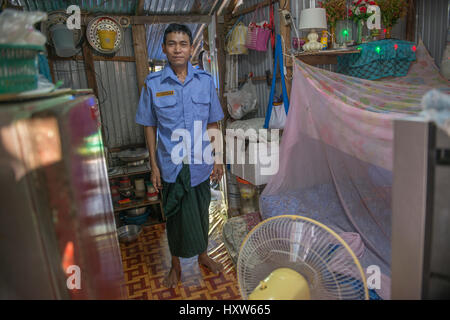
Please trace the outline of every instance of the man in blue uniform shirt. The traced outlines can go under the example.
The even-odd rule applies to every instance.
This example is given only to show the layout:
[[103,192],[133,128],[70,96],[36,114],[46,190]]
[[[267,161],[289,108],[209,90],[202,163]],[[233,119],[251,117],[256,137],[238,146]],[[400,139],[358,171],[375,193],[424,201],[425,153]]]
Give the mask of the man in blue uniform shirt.
[[202,70],[194,69],[189,61],[193,51],[192,34],[186,26],[178,24],[172,24],[165,30],[162,48],[168,59],[169,64],[161,71],[149,74],[146,79],[142,91],[136,116],[136,122],[144,126],[150,157],[152,183],[157,190],[162,190],[162,197],[166,220],[167,237],[172,257],[172,266],[163,283],[168,287],[176,287],[180,279],[181,269],[179,257],[188,258],[198,255],[198,262],[216,274],[224,268],[207,255],[208,234],[209,228],[210,178],[218,180],[223,176],[223,165],[214,159],[211,155],[210,139],[207,130],[214,129],[218,130],[217,122],[223,119],[223,113],[211,75]]

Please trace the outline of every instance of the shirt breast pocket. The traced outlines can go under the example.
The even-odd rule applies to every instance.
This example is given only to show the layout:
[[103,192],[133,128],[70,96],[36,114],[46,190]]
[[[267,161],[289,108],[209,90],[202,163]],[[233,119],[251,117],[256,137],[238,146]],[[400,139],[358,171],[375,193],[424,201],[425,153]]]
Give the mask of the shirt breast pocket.
[[167,96],[169,97],[157,97],[154,101],[156,108],[155,108],[159,119],[158,120],[163,123],[167,122],[172,123],[179,117],[178,111],[176,106],[177,102],[176,98],[172,96]]
[[197,94],[199,95],[194,95],[192,96],[192,100],[194,107],[194,108],[196,115],[196,119],[203,120],[207,120],[209,116],[210,102],[210,98],[209,94]]

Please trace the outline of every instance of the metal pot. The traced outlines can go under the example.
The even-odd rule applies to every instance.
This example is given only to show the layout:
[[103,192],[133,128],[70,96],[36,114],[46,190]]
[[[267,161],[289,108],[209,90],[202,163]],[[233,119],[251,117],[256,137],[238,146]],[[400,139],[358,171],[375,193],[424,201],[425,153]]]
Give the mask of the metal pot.
[[127,226],[123,226],[118,229],[117,229],[119,241],[123,243],[127,243],[135,241],[138,237],[139,235],[142,231],[142,227],[137,225],[125,225]]
[[129,216],[139,216],[145,214],[147,207],[140,207],[138,208],[134,208],[126,211],[128,217]]
[[147,159],[149,157],[149,153],[147,149],[143,148],[140,148],[136,149],[131,149],[125,150],[119,153],[118,155],[119,159],[125,162],[136,162],[138,161]]
[[143,160],[139,160],[131,162],[127,162],[127,166],[130,167],[135,167],[143,165],[145,163],[145,159],[141,159]]

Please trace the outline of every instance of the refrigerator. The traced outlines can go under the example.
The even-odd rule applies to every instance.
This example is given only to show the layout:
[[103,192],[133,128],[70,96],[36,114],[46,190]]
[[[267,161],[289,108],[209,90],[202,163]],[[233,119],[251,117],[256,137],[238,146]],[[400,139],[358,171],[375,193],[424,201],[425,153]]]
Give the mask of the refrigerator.
[[72,92],[62,95],[22,101],[0,103],[0,211],[0,299],[125,299],[123,270],[111,199],[101,132],[101,121],[96,97],[91,94],[79,94]]

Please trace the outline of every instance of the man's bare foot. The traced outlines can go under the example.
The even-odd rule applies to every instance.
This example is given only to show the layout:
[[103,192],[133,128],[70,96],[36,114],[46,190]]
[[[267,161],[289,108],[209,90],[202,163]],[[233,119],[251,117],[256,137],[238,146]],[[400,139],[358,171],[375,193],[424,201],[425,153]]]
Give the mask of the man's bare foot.
[[163,281],[163,285],[168,288],[176,288],[180,279],[181,273],[181,269],[177,268],[172,266],[169,272],[166,276]]
[[180,262],[178,257],[177,257],[172,256],[172,266],[169,272],[166,276],[163,281],[163,285],[168,288],[176,288],[180,279],[181,275],[181,267]]
[[218,274],[223,271],[223,266],[222,264],[217,262],[212,259],[204,252],[205,253],[200,254],[198,258],[198,262],[202,265],[209,269],[212,273],[217,274]]

